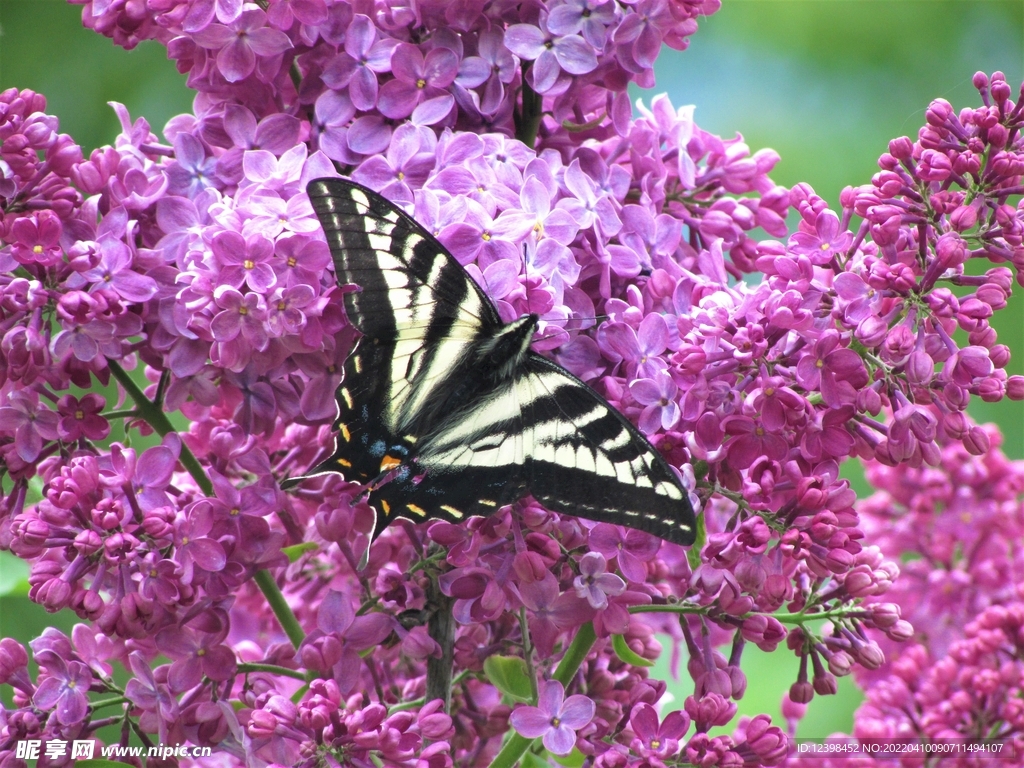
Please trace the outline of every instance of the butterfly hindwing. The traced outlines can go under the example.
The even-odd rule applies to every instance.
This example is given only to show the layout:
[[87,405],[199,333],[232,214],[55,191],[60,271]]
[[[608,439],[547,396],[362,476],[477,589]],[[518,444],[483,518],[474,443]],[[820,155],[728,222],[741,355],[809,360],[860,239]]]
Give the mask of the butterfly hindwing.
[[678,544],[693,543],[694,517],[686,492],[666,462],[635,427],[591,389],[563,369],[528,349],[538,318],[532,315],[504,325],[487,297],[450,253],[418,223],[378,194],[340,178],[312,181],[307,189],[330,246],[339,283],[354,283],[359,289],[344,295],[349,321],[363,334],[346,362],[344,378],[337,392],[336,452],[313,471],[335,471],[368,487],[368,500],[378,514],[376,535],[398,515],[418,521],[440,518],[458,522],[470,516],[489,513],[530,493],[552,510],[641,529]]
[[530,493],[548,509],[643,530],[670,542],[687,545],[693,543],[695,532],[694,515],[686,493],[671,468],[636,427],[587,386],[559,366],[532,352],[515,383],[521,405],[523,438],[529,447],[527,480]]

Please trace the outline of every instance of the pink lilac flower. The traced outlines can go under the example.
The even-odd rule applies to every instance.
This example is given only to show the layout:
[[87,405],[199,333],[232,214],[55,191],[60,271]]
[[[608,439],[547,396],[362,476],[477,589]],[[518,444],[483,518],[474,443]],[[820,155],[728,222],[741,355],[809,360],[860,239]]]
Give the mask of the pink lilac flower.
[[391,70],[395,77],[381,88],[378,100],[378,106],[382,114],[393,119],[401,119],[410,116],[414,125],[432,125],[444,119],[454,106],[454,97],[444,91],[454,81],[458,71],[458,57],[451,50],[441,47],[433,48],[424,56],[417,46],[403,42],[395,48],[391,57]]
[[564,686],[558,681],[551,680],[544,683],[541,689],[537,706],[520,706],[512,712],[510,720],[512,725],[520,734],[529,738],[541,738],[546,749],[557,755],[566,755],[571,751],[576,741],[576,732],[592,721],[596,710],[594,702],[586,696],[577,694],[564,698]]
[[356,109],[366,111],[374,108],[377,103],[379,88],[378,75],[390,72],[392,68],[392,57],[398,42],[390,38],[378,39],[378,32],[368,17],[361,14],[355,14],[346,34],[344,52],[332,60],[324,70],[322,77],[325,84],[332,89],[339,90],[346,88],[352,103]]
[[33,461],[38,457],[43,448],[44,441],[57,439],[58,415],[41,403],[37,393],[31,390],[24,390],[10,394],[7,405],[0,407],[0,430],[13,434],[15,447],[19,456],[25,461]]
[[[943,685],[967,729],[975,711],[1011,724],[1015,688],[992,684],[984,643],[1016,631],[1016,471],[990,450],[1000,438],[963,414],[971,398],[1024,397],[991,321],[1024,271],[1017,197],[1024,171],[1014,92],[1001,74],[975,76],[981,106],[930,105],[916,140],[895,138],[870,183],[843,191],[835,213],[807,184],[782,189],[769,178],[778,155],[708,133],[662,96],[633,114],[626,86],[652,84],[652,64],[661,44],[681,48],[716,2],[575,3],[495,9],[473,4],[392,4],[374,11],[325,0],[273,0],[261,11],[232,0],[132,3],[79,0],[84,24],[126,47],[158,39],[196,92],[195,114],[173,117],[160,137],[116,104],[122,134],[86,159],[33,91],[0,92],[0,192],[7,215],[0,236],[0,457],[9,476],[0,505],[0,546],[29,563],[29,597],[51,610],[73,609],[109,647],[43,634],[33,651],[58,654],[69,669],[30,674],[21,650],[0,642],[0,678],[17,691],[0,725],[16,738],[98,732],[110,718],[90,711],[70,725],[33,705],[33,698],[77,716],[71,666],[86,663],[95,695],[121,695],[109,674],[118,663],[129,669],[130,730],[215,747],[227,762],[305,766],[318,761],[447,768],[467,755],[492,755],[508,730],[511,709],[480,672],[488,656],[518,656],[545,681],[565,658],[582,658],[570,677],[591,702],[593,718],[565,733],[548,707],[543,734],[609,768],[667,760],[772,766],[785,759],[788,736],[761,714],[720,736],[746,686],[742,651],[750,643],[802,659],[789,701],[834,693],[839,674],[879,683],[860,722],[865,731],[904,722],[883,707],[896,682],[884,652],[914,635],[912,678]],[[701,551],[688,554],[642,533],[556,514],[529,500],[459,524],[394,524],[367,549],[374,516],[359,485],[331,476],[280,489],[330,454],[340,373],[356,337],[330,255],[304,191],[309,180],[342,172],[381,191],[452,248],[507,321],[527,312],[543,316],[535,350],[563,361],[651,436],[681,477],[708,535]],[[665,686],[612,654],[623,643],[642,659],[658,656],[657,629],[684,647],[698,694],[683,705],[696,728],[686,743],[683,716],[651,717]],[[189,427],[139,454],[122,444],[103,445],[98,403],[68,395],[114,379],[134,402],[112,412],[128,432],[168,429],[153,413],[179,410]],[[837,467],[850,455],[874,458],[873,476],[887,495],[862,505]],[[409,704],[437,686],[438,661],[454,658],[451,716],[440,700]],[[917,722],[951,728],[942,711],[901,695]],[[442,637],[438,620],[449,601],[456,628]],[[970,680],[946,674],[950,650]]]
[[630,746],[635,753],[645,758],[654,766],[660,768],[663,760],[677,754],[681,746],[680,741],[690,727],[690,716],[684,711],[671,711],[660,723],[656,710],[650,704],[642,703],[634,707],[630,715],[630,724],[637,737]]
[[71,725],[81,722],[86,716],[89,704],[88,693],[92,679],[92,675],[87,666],[79,661],[68,662],[51,652],[36,654],[37,661],[45,667],[47,675],[39,684],[33,696],[34,705],[43,710],[53,710],[58,721],[63,725]]
[[587,44],[581,36],[574,34],[555,35],[546,28],[546,19],[542,18],[540,27],[529,24],[517,24],[509,27],[505,33],[504,44],[514,54],[525,60],[533,62],[530,72],[531,84],[538,93],[545,93],[553,89],[562,71],[570,75],[583,75],[597,69],[598,63],[593,47]]
[[579,565],[580,573],[573,582],[577,595],[586,599],[595,610],[600,610],[606,608],[608,604],[608,598],[621,594],[626,588],[625,582],[615,574],[606,573],[607,562],[603,556],[596,552],[589,552],[581,558]]
[[654,379],[638,379],[631,383],[630,392],[639,404],[644,407],[637,425],[649,436],[661,430],[669,430],[679,421],[680,413],[676,398],[678,387],[666,371],[656,371]]
[[85,437],[92,440],[101,440],[109,434],[110,426],[107,420],[100,415],[105,405],[105,400],[94,393],[87,393],[80,399],[72,395],[64,395],[58,402],[58,413],[62,416],[57,425],[57,432],[61,439],[70,441]]
[[292,43],[283,32],[265,26],[267,16],[261,9],[242,10],[237,18],[225,24],[210,23],[192,36],[195,41],[201,47],[217,51],[216,64],[221,73],[229,83],[237,82],[249,76],[255,68],[258,56],[275,56],[292,47]]
[[609,560],[615,559],[622,574],[630,581],[640,583],[646,580],[646,562],[655,555],[660,547],[660,542],[657,538],[643,532],[632,529],[624,531],[620,527],[601,522],[590,531],[588,541],[593,552],[599,553]]

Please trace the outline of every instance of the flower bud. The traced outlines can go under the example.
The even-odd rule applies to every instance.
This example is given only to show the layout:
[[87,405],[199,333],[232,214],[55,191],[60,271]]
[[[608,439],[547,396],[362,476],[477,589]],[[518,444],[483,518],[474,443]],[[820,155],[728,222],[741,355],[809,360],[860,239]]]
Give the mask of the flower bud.
[[335,542],[346,540],[351,532],[353,519],[351,510],[347,508],[322,509],[316,513],[314,520],[318,532],[326,541]]
[[1012,91],[1008,83],[1002,79],[997,80],[993,78],[990,88],[993,101],[997,104],[1001,104],[1009,99]]
[[870,596],[876,593],[876,586],[872,569],[865,565],[857,565],[846,574],[843,582],[847,592],[851,597],[859,598]]
[[855,337],[866,347],[871,348],[875,348],[885,340],[889,333],[888,325],[881,318],[872,315],[867,317],[859,323],[855,331]]
[[882,350],[889,360],[896,361],[901,361],[909,355],[914,348],[916,341],[915,335],[906,324],[901,323],[891,330],[884,339]]
[[1,638],[0,643],[0,684],[6,684],[14,673],[26,667],[28,663],[27,653],[22,645],[12,638]]
[[789,690],[789,698],[794,702],[798,704],[807,704],[814,698],[814,689],[810,682],[806,681],[800,682],[799,681],[792,684]]
[[852,671],[853,659],[846,651],[839,650],[828,656],[828,666],[830,671],[839,678],[847,675]]
[[873,387],[860,389],[857,393],[857,397],[856,406],[857,410],[867,412],[876,415],[881,411],[882,404],[879,392]]
[[246,729],[249,735],[254,738],[268,738],[273,736],[278,725],[277,719],[272,713],[265,710],[254,710],[250,715],[250,719]]
[[963,232],[972,228],[977,224],[978,216],[977,211],[973,206],[965,205],[957,208],[952,214],[950,218],[950,223],[953,229],[958,232]]
[[938,240],[935,247],[935,253],[944,270],[961,265],[966,260],[967,256],[966,244],[960,236],[952,233],[945,233]]
[[970,397],[969,392],[965,389],[951,382],[943,386],[943,396],[948,406],[957,410],[963,410],[967,407]]
[[912,624],[905,620],[899,620],[891,627],[886,632],[887,636],[893,640],[899,642],[904,642],[912,638],[914,634],[914,630]]
[[813,677],[813,687],[815,692],[820,695],[834,695],[837,691],[837,682],[834,675],[826,671],[820,673],[816,673]]
[[885,661],[885,656],[880,647],[875,642],[869,642],[855,649],[855,654],[858,661],[861,665],[870,670],[878,669]]
[[977,385],[977,390],[978,394],[984,402],[998,402],[1004,398],[1004,385],[1002,380],[995,376],[990,376],[979,381]]
[[71,600],[71,607],[81,616],[87,617],[91,620],[97,620],[106,606],[101,597],[94,591],[87,589],[76,589]]
[[940,182],[946,180],[952,174],[952,162],[946,154],[933,149],[926,149],[922,154],[921,161],[916,169],[918,177],[926,181],[936,181]]
[[983,323],[969,332],[969,343],[973,346],[989,348],[993,346],[997,339],[997,331],[987,323]]
[[52,578],[30,591],[30,597],[33,601],[41,604],[50,612],[54,612],[68,606],[72,592],[71,585],[59,578]]
[[712,692],[702,696],[699,700],[693,696],[688,696],[684,703],[684,709],[694,723],[698,731],[705,731],[715,726],[723,726],[730,722],[736,711],[736,704],[716,693]]
[[870,606],[871,620],[875,626],[882,629],[886,629],[894,625],[900,618],[900,608],[898,604],[892,603],[878,603]]
[[853,556],[844,549],[832,548],[828,553],[825,563],[829,570],[836,574],[844,573],[850,568],[853,563]]
[[937,127],[944,127],[945,123],[953,116],[953,109],[949,102],[944,99],[940,98],[932,101],[926,111],[926,119],[929,125]]
[[1007,128],[1000,124],[991,127],[987,132],[986,137],[989,143],[995,148],[1000,149],[1006,146],[1009,136]]
[[1011,270],[1005,267],[997,267],[986,271],[985,276],[988,286],[996,286],[1003,290],[1004,296],[1011,291],[1013,282],[1013,274]]
[[1009,399],[1017,401],[1024,400],[1024,376],[1014,375],[1007,380],[1006,387],[1006,394]]
[[103,545],[103,541],[99,534],[93,530],[89,529],[79,532],[75,539],[74,544],[76,550],[84,556],[91,556],[101,549]]
[[889,153],[899,160],[908,160],[912,157],[913,151],[913,143],[909,137],[905,136],[893,139],[889,143]]
[[954,317],[959,310],[959,302],[956,296],[949,290],[945,288],[936,288],[927,295],[925,300],[929,307],[936,316],[944,318],[949,318]]

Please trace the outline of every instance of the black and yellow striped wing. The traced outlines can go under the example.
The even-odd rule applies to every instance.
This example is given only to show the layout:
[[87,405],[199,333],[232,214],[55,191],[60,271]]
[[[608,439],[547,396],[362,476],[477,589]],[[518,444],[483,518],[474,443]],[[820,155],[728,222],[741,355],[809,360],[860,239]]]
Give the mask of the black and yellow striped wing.
[[440,518],[456,522],[477,514],[485,514],[530,494],[551,510],[644,530],[674,543],[692,544],[695,529],[693,509],[678,477],[638,430],[600,396],[562,368],[528,349],[538,317],[529,316],[504,324],[488,298],[446,249],[414,220],[378,194],[341,178],[311,181],[308,192],[331,249],[339,282],[359,286],[344,298],[350,323],[363,334],[347,361],[338,399],[336,451],[313,472],[333,471],[368,487],[368,501],[378,514],[376,534],[398,515],[419,521]]

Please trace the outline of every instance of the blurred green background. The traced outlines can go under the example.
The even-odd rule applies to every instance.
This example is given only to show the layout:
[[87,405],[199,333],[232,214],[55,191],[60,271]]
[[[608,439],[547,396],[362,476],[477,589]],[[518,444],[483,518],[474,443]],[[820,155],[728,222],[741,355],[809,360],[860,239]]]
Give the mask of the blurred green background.
[[[877,170],[876,159],[893,136],[915,136],[929,101],[941,96],[958,108],[979,103],[970,79],[976,70],[1003,70],[1014,89],[1024,75],[1024,5],[1018,0],[957,1],[929,0],[726,0],[722,11],[701,22],[687,52],[664,50],[656,68],[658,88],[634,94],[647,100],[666,90],[676,106],[694,103],[699,126],[728,138],[739,131],[753,150],[771,146],[783,156],[772,177],[783,186],[807,181],[836,208],[842,187],[867,183]],[[160,45],[148,42],[127,53],[80,25],[81,8],[56,0],[0,0],[0,88],[29,87],[45,94],[62,127],[88,150],[112,141],[119,127],[106,101],[115,100],[126,104],[133,118],[142,115],[159,131],[169,117],[190,109],[192,96]],[[0,554],[0,594],[11,592],[0,600],[0,634],[27,641],[49,623],[70,628],[74,616],[49,616],[19,595],[24,586],[21,563]],[[766,655],[748,647],[743,664],[750,680],[740,713],[770,712],[777,723],[779,698],[796,676],[796,659],[784,651]],[[859,695],[847,678],[836,697],[814,699],[800,727],[799,736],[813,738],[849,728]],[[1005,402],[994,404],[975,403],[970,410],[978,421],[998,421],[1006,437],[1004,448],[1012,458],[1024,458],[1024,404]],[[1018,294],[994,319],[1000,339],[1018,353],[1008,372],[1024,374],[1024,303]],[[654,670],[668,680],[667,651]],[[868,492],[855,467],[847,469],[861,492]],[[684,685],[671,685],[678,703],[688,694]]]

